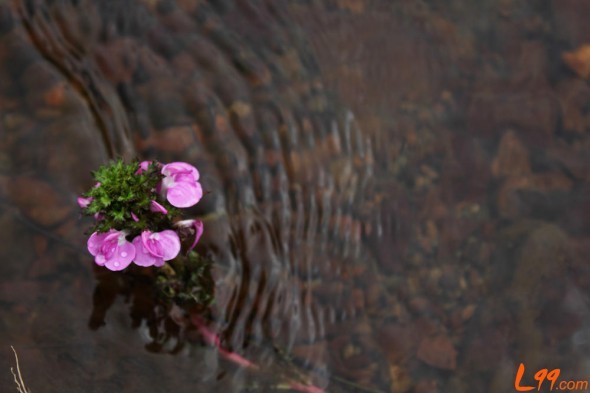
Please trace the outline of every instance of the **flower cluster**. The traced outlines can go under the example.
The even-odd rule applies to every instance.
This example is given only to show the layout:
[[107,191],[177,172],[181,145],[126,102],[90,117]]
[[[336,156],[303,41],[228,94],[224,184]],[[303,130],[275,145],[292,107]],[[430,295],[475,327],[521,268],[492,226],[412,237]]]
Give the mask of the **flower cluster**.
[[164,263],[177,257],[181,249],[181,236],[194,235],[189,251],[194,248],[203,232],[202,222],[198,220],[177,220],[179,213],[178,208],[188,208],[199,202],[203,195],[202,187],[199,182],[199,171],[189,163],[175,162],[164,165],[157,162],[143,162],[126,165],[121,160],[110,165],[101,168],[93,174],[97,181],[92,189],[78,198],[78,203],[84,214],[93,216],[95,220],[93,231],[87,243],[88,251],[94,256],[96,264],[114,271],[125,269],[132,263],[145,267],[151,266],[162,267]]

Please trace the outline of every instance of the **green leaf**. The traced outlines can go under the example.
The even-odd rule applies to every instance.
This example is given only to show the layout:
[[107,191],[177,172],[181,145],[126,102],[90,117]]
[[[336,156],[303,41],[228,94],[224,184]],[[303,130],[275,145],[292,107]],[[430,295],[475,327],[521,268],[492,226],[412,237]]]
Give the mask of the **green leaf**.
[[101,204],[105,207],[107,207],[111,205],[111,200],[109,196],[107,195],[101,195],[99,199],[100,204]]
[[118,211],[113,213],[113,219],[116,221],[122,222],[125,221],[125,215],[124,211]]

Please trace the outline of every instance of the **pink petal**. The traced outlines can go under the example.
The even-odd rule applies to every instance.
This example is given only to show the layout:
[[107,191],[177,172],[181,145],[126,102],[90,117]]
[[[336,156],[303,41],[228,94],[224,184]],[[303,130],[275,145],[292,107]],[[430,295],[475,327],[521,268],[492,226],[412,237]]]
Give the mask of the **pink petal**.
[[154,265],[161,263],[161,264],[165,263],[161,257],[157,257],[151,254],[144,246],[142,240],[142,235],[136,237],[133,241],[133,246],[134,244],[136,250],[134,263],[140,266],[146,267]]
[[131,262],[135,258],[136,254],[136,249],[134,245],[127,241],[124,242],[124,243],[116,247],[114,255],[110,259],[106,261],[105,266],[109,269],[113,271],[119,271],[125,269]]
[[173,259],[179,254],[181,246],[180,241],[178,235],[175,231],[170,230],[166,230],[159,233],[159,242],[161,246],[163,253],[163,258],[165,261]]
[[105,263],[116,255],[117,248],[125,242],[125,236],[121,231],[111,230],[104,239],[104,240],[98,253],[99,254],[105,257]]
[[142,161],[139,165],[139,167],[135,173],[136,175],[141,174],[146,171],[147,171],[151,162],[152,161]]
[[126,261],[131,262],[135,257],[136,251],[135,247],[131,242],[127,241],[125,241],[125,242],[117,247],[117,254],[120,261]]
[[94,232],[90,237],[87,242],[87,247],[90,254],[94,256],[98,255],[103,244],[106,238],[110,233],[102,233]]
[[132,212],[131,211],[131,215],[132,219],[136,222],[139,222],[139,218]]
[[179,182],[168,188],[166,196],[168,201],[175,207],[184,208],[192,206],[196,204],[201,199],[202,195],[202,190],[201,185],[197,183]]
[[100,254],[99,254],[95,256],[95,263],[100,266],[104,266],[106,262],[106,259],[104,255]]
[[88,207],[93,200],[93,198],[91,197],[78,197],[77,200],[77,202],[80,208],[84,208]]
[[150,211],[165,214],[169,213],[168,212],[166,208],[157,202],[153,200],[150,203]]
[[174,180],[174,182],[183,182],[192,183],[190,184],[198,183],[198,181],[194,179],[194,175],[190,173],[180,173],[166,178],[170,178]]
[[129,266],[131,262],[129,261],[123,261],[116,259],[112,259],[105,262],[104,266],[108,268],[109,270],[114,271],[119,271],[124,269]]
[[122,233],[116,230],[110,230],[105,238],[103,243],[111,242],[115,243],[113,245],[115,248],[118,244],[119,239]]
[[203,225],[202,221],[198,220],[193,220],[192,224],[195,230],[195,238],[189,250],[190,252],[195,247],[199,240],[203,232]]
[[183,162],[173,162],[162,167],[161,173],[166,176],[170,176],[174,177],[177,175],[190,175],[194,181],[198,180],[200,175],[197,169],[193,166],[187,163]]
[[97,188],[101,186],[101,182],[96,182],[93,188]]
[[136,264],[143,266],[162,266],[166,260],[170,260],[176,257],[180,251],[180,241],[178,235],[173,230],[166,230],[161,232],[153,233],[149,231],[145,231],[139,236],[134,239],[133,242],[137,249],[136,258]]
[[199,240],[203,232],[203,225],[202,221],[194,219],[185,220],[179,221],[174,224],[177,228],[188,228],[192,227],[195,232],[195,237],[193,242],[188,251],[191,251],[195,247]]
[[163,251],[161,246],[157,238],[160,236],[148,231],[142,231],[141,238],[142,244],[146,251],[150,253],[153,257],[161,258],[163,255]]

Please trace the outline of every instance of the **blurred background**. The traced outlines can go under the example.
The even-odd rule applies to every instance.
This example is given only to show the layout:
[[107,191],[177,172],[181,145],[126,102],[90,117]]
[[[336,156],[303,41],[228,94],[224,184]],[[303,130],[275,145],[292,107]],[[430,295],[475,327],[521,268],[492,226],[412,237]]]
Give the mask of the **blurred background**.
[[[16,347],[25,381],[33,392],[260,392],[287,390],[286,381],[296,381],[332,392],[512,392],[519,363],[527,367],[522,384],[537,386],[532,377],[539,368],[561,369],[560,380],[587,380],[590,373],[590,297],[590,82],[590,3],[584,0],[490,1],[290,0],[0,0],[0,390],[16,391],[9,368],[15,364],[10,345]],[[192,328],[154,299],[153,288],[132,274],[116,274],[95,266],[85,247],[88,220],[81,218],[75,198],[94,184],[89,172],[119,156],[127,160],[187,161],[199,168],[204,189],[210,192],[189,214],[205,221],[205,232],[197,250],[213,260],[217,299],[205,320],[221,338],[221,345],[261,366],[258,370],[244,369],[224,358]]]

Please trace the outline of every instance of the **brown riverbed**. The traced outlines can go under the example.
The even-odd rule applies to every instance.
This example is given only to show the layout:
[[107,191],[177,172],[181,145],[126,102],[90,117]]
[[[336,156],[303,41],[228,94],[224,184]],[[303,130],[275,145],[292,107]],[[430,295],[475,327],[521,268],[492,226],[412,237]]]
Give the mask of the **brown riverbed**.
[[[330,392],[512,392],[519,363],[527,368],[520,385],[537,386],[532,374],[541,368],[561,369],[560,380],[587,380],[590,342],[589,300],[590,194],[590,6],[583,0],[526,2],[508,1],[449,1],[325,0],[271,1],[205,0],[0,1],[0,343],[6,355],[0,358],[0,387],[13,390],[11,344],[17,349],[26,384],[34,392],[204,392],[277,391],[287,381],[309,382]],[[205,234],[197,250],[213,259],[217,301],[206,315],[208,326],[222,337],[222,345],[261,366],[259,370],[246,370],[220,356],[200,335],[154,301],[152,289],[138,274],[117,275],[97,268],[84,248],[86,221],[80,218],[75,197],[93,184],[89,172],[114,157],[188,161],[199,168],[208,195],[190,214],[205,221]]]

